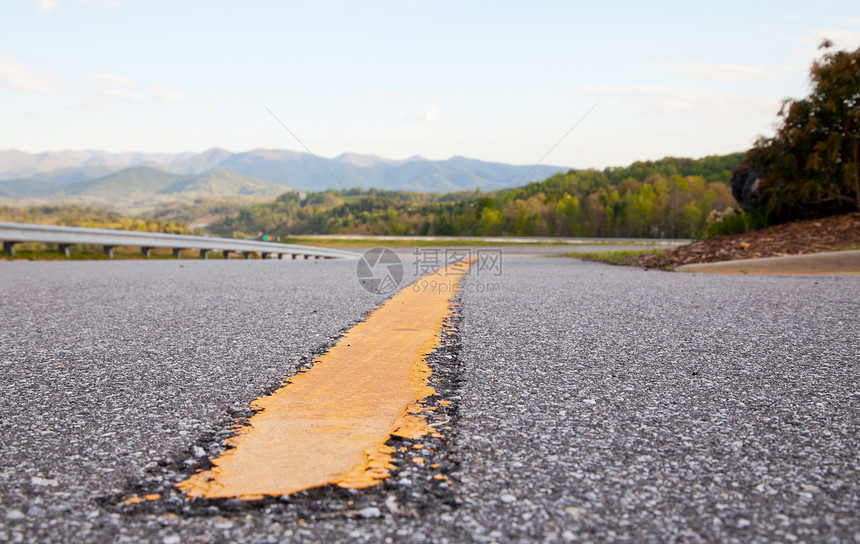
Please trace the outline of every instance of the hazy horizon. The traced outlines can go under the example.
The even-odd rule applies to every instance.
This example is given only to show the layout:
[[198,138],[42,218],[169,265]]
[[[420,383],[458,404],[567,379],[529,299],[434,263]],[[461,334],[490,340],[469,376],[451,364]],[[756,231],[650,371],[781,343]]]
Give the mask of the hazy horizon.
[[[581,169],[623,165],[666,157],[702,157],[746,150],[758,136],[771,134],[782,99],[806,96],[809,65],[822,53],[816,47],[825,36],[845,50],[860,46],[860,15],[852,2],[779,2],[678,5],[669,3],[596,6],[546,1],[525,5],[514,2],[330,1],[284,5],[269,1],[241,7],[198,2],[138,4],[119,0],[35,0],[11,4],[0,26],[0,119],[11,129],[0,134],[0,148],[28,152],[92,150],[114,153],[200,153],[216,147],[229,150],[286,149],[331,158],[350,152],[401,161],[414,156],[443,161],[456,156],[520,165],[545,164]],[[594,106],[594,110],[564,139],[563,135]],[[299,140],[273,118],[268,107]]]

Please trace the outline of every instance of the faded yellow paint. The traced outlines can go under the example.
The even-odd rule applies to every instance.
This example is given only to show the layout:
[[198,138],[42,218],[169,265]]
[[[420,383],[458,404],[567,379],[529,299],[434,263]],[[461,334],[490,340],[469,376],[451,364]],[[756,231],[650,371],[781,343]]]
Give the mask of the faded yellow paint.
[[418,417],[422,409],[421,400],[436,392],[426,382],[432,373],[425,359],[439,344],[443,325],[458,282],[470,267],[472,261],[462,261],[425,277],[397,294],[352,329],[310,369],[291,378],[290,383],[251,404],[258,411],[229,443],[234,446],[212,461],[212,469],[198,473],[176,485],[190,497],[257,499],[267,495],[278,496],[328,484],[357,489],[375,485],[396,468],[391,462],[392,449],[384,444],[393,435],[414,438],[437,432]]

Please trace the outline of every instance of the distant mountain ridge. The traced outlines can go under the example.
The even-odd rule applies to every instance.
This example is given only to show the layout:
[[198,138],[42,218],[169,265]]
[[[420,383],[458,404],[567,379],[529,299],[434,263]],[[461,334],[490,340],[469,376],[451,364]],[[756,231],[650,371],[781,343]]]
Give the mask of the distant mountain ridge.
[[96,195],[109,197],[116,194],[132,195],[136,194],[147,195],[157,193],[163,188],[181,181],[185,176],[170,173],[147,166],[135,166],[97,179],[82,181],[66,186],[65,194],[74,195]]
[[225,198],[240,199],[247,204],[264,199],[273,198],[291,189],[284,186],[249,177],[219,168],[195,176],[169,172],[155,168],[144,162],[100,177],[64,182],[68,173],[65,169],[57,182],[45,181],[39,178],[50,178],[43,173],[28,179],[0,180],[0,204],[13,203],[29,205],[54,204],[72,204],[112,208],[117,210],[138,212],[178,203],[188,203],[201,199],[214,199]]
[[[217,170],[227,171],[263,182],[304,190],[314,191],[332,188],[377,188],[439,193],[476,189],[497,190],[544,178],[569,168],[540,165],[533,167],[488,162],[458,157],[440,161],[427,160],[417,156],[404,160],[394,160],[372,155],[345,153],[334,158],[324,158],[289,150],[257,149],[237,154],[217,147],[200,153],[111,153],[90,150],[50,152],[31,154],[15,150],[0,151],[0,197],[11,198],[12,190],[2,188],[14,179],[15,194],[27,193],[26,187],[32,183],[33,190],[42,194],[53,184],[59,189],[108,176],[133,167],[145,167],[168,174],[194,176]],[[150,172],[154,179],[160,174]]]

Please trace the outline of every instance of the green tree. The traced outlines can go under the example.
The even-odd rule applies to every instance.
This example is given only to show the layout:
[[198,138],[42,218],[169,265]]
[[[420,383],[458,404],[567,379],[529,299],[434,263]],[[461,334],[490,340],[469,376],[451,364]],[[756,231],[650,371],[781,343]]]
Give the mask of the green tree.
[[557,203],[555,212],[556,220],[556,231],[559,236],[577,236],[581,235],[580,219],[581,209],[579,199],[575,196],[565,193],[563,197]]
[[[860,140],[860,48],[852,52],[838,51],[825,53],[822,58],[814,63],[810,71],[811,92],[807,98],[800,100],[786,100],[780,112],[782,122],[773,138],[760,138],[744,158],[744,165],[761,170],[766,173],[760,185],[762,205],[774,221],[784,221],[807,216],[818,216],[860,209],[860,158],[857,153]],[[821,47],[827,51],[832,44],[825,41]]]

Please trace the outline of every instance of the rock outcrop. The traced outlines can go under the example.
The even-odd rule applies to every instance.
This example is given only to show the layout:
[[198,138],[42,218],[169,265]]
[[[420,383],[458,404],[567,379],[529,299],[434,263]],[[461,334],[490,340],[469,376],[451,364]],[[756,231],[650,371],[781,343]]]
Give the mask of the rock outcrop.
[[761,203],[761,195],[759,191],[759,183],[766,176],[763,171],[741,165],[734,170],[730,183],[733,195],[742,209],[747,210],[755,207]]

